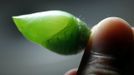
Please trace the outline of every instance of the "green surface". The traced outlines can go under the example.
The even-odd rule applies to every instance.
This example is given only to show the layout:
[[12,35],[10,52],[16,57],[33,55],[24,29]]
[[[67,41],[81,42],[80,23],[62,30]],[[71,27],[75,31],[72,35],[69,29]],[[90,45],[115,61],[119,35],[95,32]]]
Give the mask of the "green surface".
[[87,42],[90,33],[88,29],[88,28],[85,23],[84,23],[80,20],[72,15],[66,12],[57,10],[55,10],[51,11],[39,12],[35,13],[26,15],[16,16],[14,16],[13,19],[16,24],[17,27],[22,34],[28,39],[45,47],[52,51],[53,51],[60,54],[73,54],[78,52],[82,49],[86,47],[85,46]]

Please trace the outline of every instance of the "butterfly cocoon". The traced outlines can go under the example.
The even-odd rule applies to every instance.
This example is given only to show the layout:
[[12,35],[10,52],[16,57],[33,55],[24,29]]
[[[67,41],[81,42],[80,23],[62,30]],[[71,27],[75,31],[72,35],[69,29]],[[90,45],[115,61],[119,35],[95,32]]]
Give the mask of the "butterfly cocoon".
[[57,53],[66,55],[78,53],[80,51],[84,48],[85,48],[86,44],[87,44],[88,38],[90,34],[90,29],[89,31],[87,24],[82,21],[78,18],[67,12],[58,10],[50,10],[52,11],[47,11],[34,13],[30,14],[17,16],[13,16],[13,19],[17,27],[22,34],[29,40],[31,40],[31,41],[41,45],[50,50]]

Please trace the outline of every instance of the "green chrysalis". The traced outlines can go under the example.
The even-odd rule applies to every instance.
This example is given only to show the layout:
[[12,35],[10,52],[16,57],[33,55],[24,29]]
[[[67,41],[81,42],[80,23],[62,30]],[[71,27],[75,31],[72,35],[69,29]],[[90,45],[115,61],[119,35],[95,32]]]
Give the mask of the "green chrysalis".
[[48,11],[35,13],[26,15],[17,16],[13,16],[13,19],[17,27],[22,34],[28,39],[43,46],[48,49],[57,53],[66,55],[70,54],[74,54],[78,52],[82,49],[85,48],[86,44],[87,43],[90,32],[86,24],[78,18],[74,16],[73,15],[63,11],[55,10],[51,10],[53,11]]

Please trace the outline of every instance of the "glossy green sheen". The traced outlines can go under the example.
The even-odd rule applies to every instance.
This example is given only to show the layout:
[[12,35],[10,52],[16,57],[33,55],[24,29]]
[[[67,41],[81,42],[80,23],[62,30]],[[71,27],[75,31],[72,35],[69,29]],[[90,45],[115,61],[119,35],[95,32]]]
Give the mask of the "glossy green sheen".
[[39,12],[36,13],[24,15],[18,16],[14,16],[13,19],[16,24],[17,27],[22,34],[28,39],[45,47],[52,51],[53,51],[60,54],[74,54],[78,52],[85,47],[86,43],[87,43],[90,32],[89,32],[88,28],[85,23],[80,20],[74,16],[66,12],[57,10],[55,10],[51,11]]

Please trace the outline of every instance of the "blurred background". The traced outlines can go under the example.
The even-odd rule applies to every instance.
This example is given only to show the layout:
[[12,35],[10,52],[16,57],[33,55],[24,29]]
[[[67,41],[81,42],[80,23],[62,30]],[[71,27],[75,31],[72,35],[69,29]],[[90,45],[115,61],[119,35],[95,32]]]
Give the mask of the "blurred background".
[[82,56],[83,52],[73,55],[65,56],[57,54],[54,53],[40,46],[33,43],[32,43],[24,38],[17,29],[11,18],[13,16],[37,12],[49,10],[63,10],[71,13],[80,18],[87,23],[90,28],[101,20],[107,17],[113,16],[117,16],[122,18],[129,22],[132,26],[134,23],[134,0],[15,0],[3,0],[5,1],[0,0],[0,75],[64,75],[65,72],[72,68],[74,68],[78,67]]

